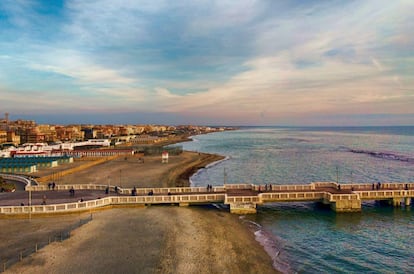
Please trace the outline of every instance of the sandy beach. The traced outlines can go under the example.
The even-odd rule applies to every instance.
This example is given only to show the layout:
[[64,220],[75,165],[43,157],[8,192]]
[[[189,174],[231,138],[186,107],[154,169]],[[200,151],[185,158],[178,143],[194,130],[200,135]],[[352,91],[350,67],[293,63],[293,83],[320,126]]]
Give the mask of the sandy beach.
[[[55,182],[58,184],[90,184],[116,185],[120,187],[164,187],[189,186],[188,178],[198,169],[206,166],[208,164],[223,159],[224,157],[217,155],[184,151],[182,154],[169,157],[168,163],[161,163],[161,156],[135,156],[121,157],[87,169],[61,177],[56,178]],[[51,174],[54,170],[42,170],[34,175],[42,176]],[[79,165],[76,161],[73,165]]]
[[[151,206],[132,208],[114,208],[93,213],[93,220],[73,231],[70,238],[62,242],[55,242],[7,269],[6,273],[37,273],[41,272],[58,273],[275,273],[271,259],[254,237],[253,233],[242,223],[237,215],[232,215],[226,210],[218,209],[212,206],[192,206],[188,207],[168,206]],[[161,164],[161,157],[144,157],[144,164],[134,157],[122,158],[93,167],[87,170],[60,178],[58,183],[99,183],[111,180],[111,185],[115,181],[124,187],[156,187],[188,184],[188,176],[200,167],[222,158],[221,156],[186,152],[178,156],[170,157],[169,164]],[[0,229],[5,229],[10,239],[0,243],[1,258],[4,258],[4,250],[15,252],[35,243],[36,239],[59,229],[63,229],[72,223],[88,216],[88,213],[28,220],[10,219],[0,221]]]

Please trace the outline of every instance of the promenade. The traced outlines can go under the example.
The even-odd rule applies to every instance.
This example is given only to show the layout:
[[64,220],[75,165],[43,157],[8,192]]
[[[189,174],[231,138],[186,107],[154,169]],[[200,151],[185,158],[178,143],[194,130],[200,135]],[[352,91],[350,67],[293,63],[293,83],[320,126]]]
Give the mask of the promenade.
[[[26,186],[26,191],[0,194],[0,215],[41,214],[50,214],[83,211],[113,206],[128,205],[173,204],[183,206],[187,206],[195,204],[208,204],[219,203],[228,205],[231,213],[241,214],[256,213],[256,207],[265,203],[286,202],[320,202],[330,205],[335,212],[350,212],[361,211],[361,202],[365,200],[386,200],[395,206],[405,205],[409,206],[414,195],[414,183],[393,183],[339,184],[331,182],[315,182],[307,185],[268,185],[228,184],[223,186],[205,187],[141,188],[122,188],[114,186],[89,184],[71,185],[57,185],[55,190],[49,190],[47,185],[33,186]],[[69,193],[73,187],[74,194]]]

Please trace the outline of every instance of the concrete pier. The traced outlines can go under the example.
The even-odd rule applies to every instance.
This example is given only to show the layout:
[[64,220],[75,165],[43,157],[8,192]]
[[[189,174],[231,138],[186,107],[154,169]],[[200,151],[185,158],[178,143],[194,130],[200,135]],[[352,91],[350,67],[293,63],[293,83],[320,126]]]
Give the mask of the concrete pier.
[[392,198],[394,199],[390,199],[390,204],[391,204],[395,207],[400,207],[402,203],[402,199],[400,198]]
[[230,213],[242,215],[247,214],[253,214],[257,213],[256,204],[252,203],[230,203]]
[[354,199],[350,200],[341,200],[334,202],[331,203],[331,209],[335,211],[336,212],[360,212],[362,208],[361,205],[361,200],[359,199]]

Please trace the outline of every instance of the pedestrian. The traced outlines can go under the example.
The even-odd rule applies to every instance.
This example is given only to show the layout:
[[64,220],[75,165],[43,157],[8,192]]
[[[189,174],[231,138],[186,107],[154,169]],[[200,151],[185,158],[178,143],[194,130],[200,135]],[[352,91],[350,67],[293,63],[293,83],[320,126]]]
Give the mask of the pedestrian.
[[48,188],[50,191],[52,187],[52,183],[49,182],[48,184]]
[[73,187],[71,187],[70,191],[69,189],[70,195],[71,196],[73,196],[71,197],[75,196],[75,191]]
[[54,191],[56,186],[55,182],[52,182],[52,190]]

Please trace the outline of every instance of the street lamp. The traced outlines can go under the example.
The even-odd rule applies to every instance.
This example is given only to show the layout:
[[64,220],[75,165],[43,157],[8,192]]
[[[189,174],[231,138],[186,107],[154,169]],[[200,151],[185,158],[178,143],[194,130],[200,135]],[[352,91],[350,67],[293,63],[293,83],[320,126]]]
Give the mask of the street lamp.
[[336,173],[337,181],[336,179],[338,185],[339,181],[339,169],[337,165],[336,168]]
[[31,220],[31,205],[32,201],[31,188],[31,177],[29,177],[29,184],[28,182],[29,190],[29,220]]

